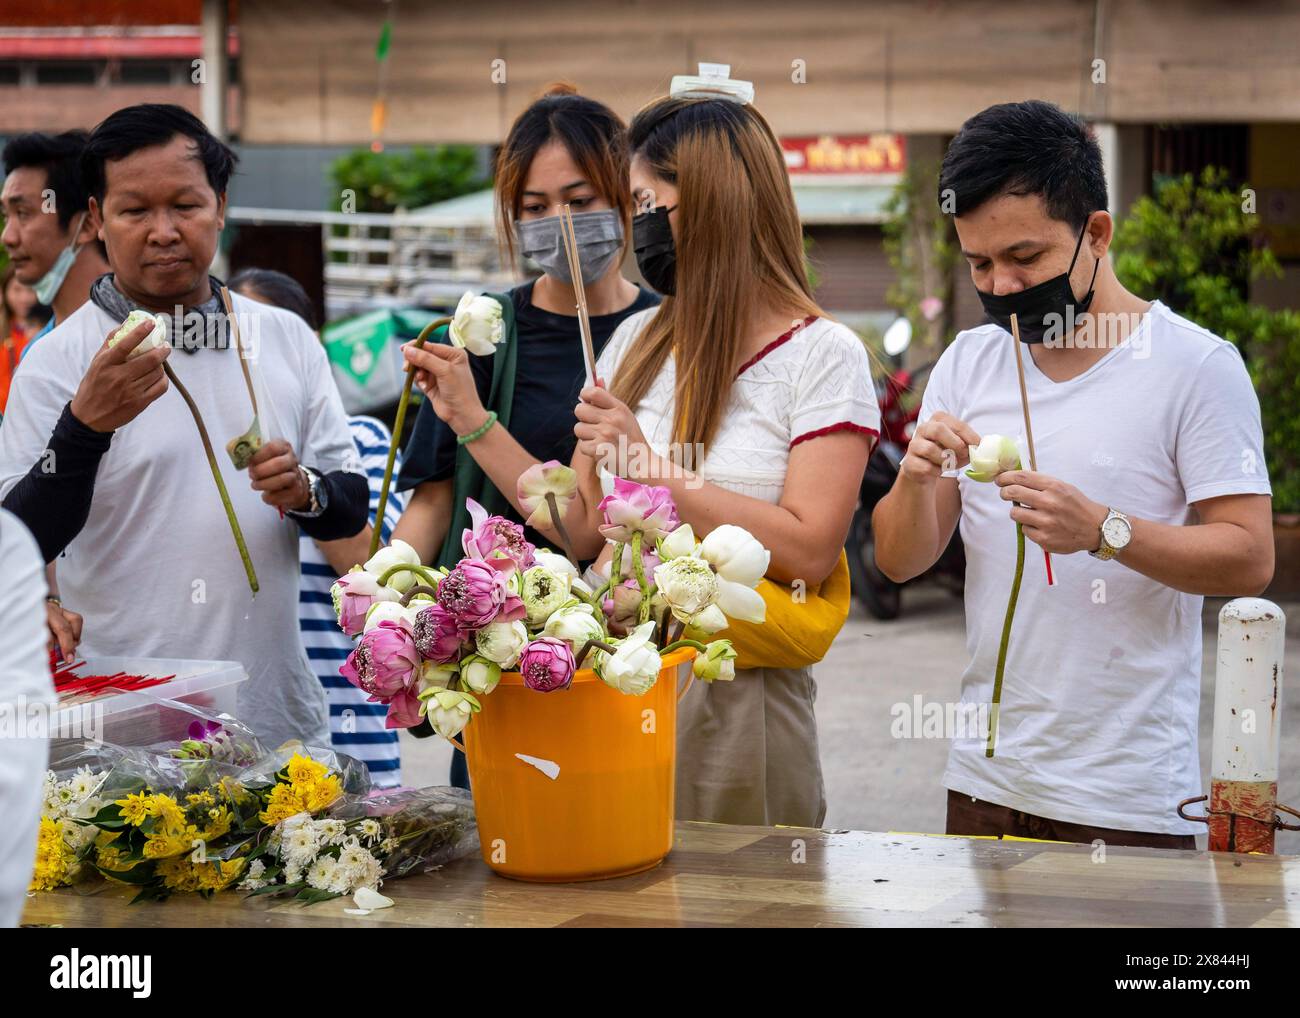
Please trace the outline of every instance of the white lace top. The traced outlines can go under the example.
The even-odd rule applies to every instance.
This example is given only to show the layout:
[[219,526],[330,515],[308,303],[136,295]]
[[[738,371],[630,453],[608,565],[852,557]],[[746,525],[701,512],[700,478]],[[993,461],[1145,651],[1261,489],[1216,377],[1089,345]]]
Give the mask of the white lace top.
[[[845,325],[822,318],[811,318],[772,342],[740,369],[731,389],[726,412],[702,464],[685,461],[707,480],[738,493],[776,504],[782,496],[791,447],[833,431],[852,430],[875,437],[879,435],[880,415],[865,347],[855,333]],[[672,436],[675,377],[674,359],[670,353],[659,375],[639,405],[633,409],[648,442],[659,456],[667,455]],[[598,376],[611,385],[623,357],[658,309],[650,308],[628,317],[615,329],[598,361]]]

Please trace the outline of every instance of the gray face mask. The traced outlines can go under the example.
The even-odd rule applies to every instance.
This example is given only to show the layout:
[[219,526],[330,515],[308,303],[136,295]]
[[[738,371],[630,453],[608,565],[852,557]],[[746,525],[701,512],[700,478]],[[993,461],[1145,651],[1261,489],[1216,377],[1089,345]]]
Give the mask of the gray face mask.
[[[615,208],[573,214],[572,222],[582,267],[583,285],[590,285],[603,276],[621,253],[624,235],[621,215]],[[568,259],[565,251],[560,215],[524,221],[516,220],[514,226],[518,246],[521,252],[540,266],[546,274],[566,283],[572,282]]]

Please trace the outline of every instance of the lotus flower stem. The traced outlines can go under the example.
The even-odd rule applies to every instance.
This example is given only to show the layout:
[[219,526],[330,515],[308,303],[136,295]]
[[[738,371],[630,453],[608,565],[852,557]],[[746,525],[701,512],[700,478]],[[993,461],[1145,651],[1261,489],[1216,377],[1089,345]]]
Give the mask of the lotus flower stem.
[[652,588],[647,582],[644,570],[644,563],[642,553],[642,546],[643,534],[638,531],[633,533],[631,542],[632,546],[633,570],[641,593],[641,597],[638,609],[638,625],[643,624],[649,619]]
[[555,493],[548,491],[544,497],[548,505],[555,530],[562,544],[567,557],[571,564],[577,568],[579,561],[574,552],[573,545],[560,513]]
[[665,655],[677,649],[685,647],[691,647],[702,653],[707,652],[707,646],[699,641],[683,638],[663,647],[660,651],[660,655]]
[[399,599],[399,603],[404,607],[409,606],[410,601],[417,595],[423,593],[425,594],[436,595],[437,592],[435,588],[421,584],[417,584],[411,588]]
[[170,365],[164,362],[163,367],[168,379],[185,401],[195,421],[209,465],[245,570],[249,585],[254,596],[259,590],[259,584],[243,534],[219,468],[207,430],[197,405]]
[[1010,594],[1000,643],[996,669],[986,754],[987,758],[993,758],[1003,681],[1011,628],[1023,574],[1025,554],[1025,541],[1022,524],[1016,523],[1017,543],[1017,562]]
[[[379,520],[382,521],[390,487],[398,445],[401,439],[407,408],[414,379],[414,365],[407,365],[406,376],[397,411],[385,471],[383,477],[378,505]],[[450,317],[444,317],[435,320],[422,329],[414,342],[415,349],[421,349],[432,332],[443,325],[448,325],[454,320]],[[375,526],[372,530],[370,549],[370,557],[374,556],[378,550],[382,528]]]
[[581,649],[575,659],[575,673],[582,665],[582,663],[589,652],[594,647],[600,649],[610,654],[616,653],[616,648],[602,641],[591,639],[586,642]]
[[407,563],[396,563],[381,574],[377,581],[379,585],[386,585],[391,577],[402,572],[413,572],[432,587],[436,587],[440,578],[436,576],[429,567]]

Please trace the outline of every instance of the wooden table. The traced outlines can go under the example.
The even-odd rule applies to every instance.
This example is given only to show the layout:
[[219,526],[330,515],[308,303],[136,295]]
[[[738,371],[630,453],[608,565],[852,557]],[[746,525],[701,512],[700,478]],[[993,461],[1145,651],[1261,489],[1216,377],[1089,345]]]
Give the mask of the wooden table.
[[160,904],[129,905],[132,889],[102,883],[29,896],[23,923],[73,927],[524,926],[1173,926],[1300,926],[1300,858],[1110,847],[1101,861],[1090,846],[926,836],[679,823],[675,850],[659,868],[630,877],[572,885],[532,885],[495,876],[478,858],[464,859],[431,873],[390,882],[383,889],[397,905],[362,917],[347,915],[351,898],[307,906],[229,893],[206,900],[187,894]]

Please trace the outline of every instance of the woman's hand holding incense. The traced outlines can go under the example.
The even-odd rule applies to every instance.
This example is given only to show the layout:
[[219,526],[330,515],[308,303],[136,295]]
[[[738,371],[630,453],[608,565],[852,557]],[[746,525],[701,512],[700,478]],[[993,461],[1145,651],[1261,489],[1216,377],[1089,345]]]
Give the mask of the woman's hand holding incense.
[[631,480],[646,480],[660,475],[655,466],[657,457],[646,440],[638,420],[629,408],[601,385],[585,387],[581,392],[581,401],[575,408],[576,425],[573,431],[578,439],[578,451],[589,457],[609,473]]
[[415,384],[427,397],[436,415],[458,435],[469,434],[482,426],[487,418],[470,366],[468,354],[464,349],[430,342],[418,349],[408,342],[402,348],[405,361],[415,367]]

